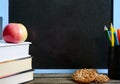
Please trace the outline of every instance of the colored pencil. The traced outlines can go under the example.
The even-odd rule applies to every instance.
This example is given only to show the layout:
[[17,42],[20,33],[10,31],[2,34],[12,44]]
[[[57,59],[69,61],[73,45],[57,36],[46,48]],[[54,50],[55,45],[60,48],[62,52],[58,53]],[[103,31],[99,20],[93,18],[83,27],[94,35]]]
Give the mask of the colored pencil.
[[113,48],[114,45],[114,41],[115,43],[114,38],[114,29],[112,23],[111,24],[110,28],[111,34],[111,45]]
[[115,45],[119,45],[118,37],[115,29],[114,31],[114,35],[115,41]]
[[110,33],[107,27],[105,26],[104,25],[104,30],[109,43],[110,44],[111,44],[111,40]]

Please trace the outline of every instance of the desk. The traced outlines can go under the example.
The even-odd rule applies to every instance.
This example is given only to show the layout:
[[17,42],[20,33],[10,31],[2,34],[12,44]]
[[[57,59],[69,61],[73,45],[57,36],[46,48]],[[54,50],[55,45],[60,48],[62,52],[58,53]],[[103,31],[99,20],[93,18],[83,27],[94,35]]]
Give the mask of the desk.
[[[79,84],[81,83],[77,83],[72,80],[71,75],[72,74],[35,74],[34,76],[34,80],[27,83],[25,84]],[[101,84],[120,84],[120,80],[111,80],[107,83],[98,83]],[[91,83],[89,84],[97,84],[93,82]]]

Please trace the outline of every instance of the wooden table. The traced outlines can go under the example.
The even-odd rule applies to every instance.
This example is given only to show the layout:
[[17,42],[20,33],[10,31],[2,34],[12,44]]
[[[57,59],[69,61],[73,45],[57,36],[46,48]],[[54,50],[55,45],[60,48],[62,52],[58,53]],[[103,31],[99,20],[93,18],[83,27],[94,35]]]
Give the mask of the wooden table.
[[[72,74],[34,74],[34,80],[27,83],[25,84],[82,84],[80,83],[76,83],[76,82],[72,80],[71,75]],[[120,84],[120,80],[111,80],[107,83],[98,83],[101,84]],[[92,82],[89,84],[97,84],[93,82]]]

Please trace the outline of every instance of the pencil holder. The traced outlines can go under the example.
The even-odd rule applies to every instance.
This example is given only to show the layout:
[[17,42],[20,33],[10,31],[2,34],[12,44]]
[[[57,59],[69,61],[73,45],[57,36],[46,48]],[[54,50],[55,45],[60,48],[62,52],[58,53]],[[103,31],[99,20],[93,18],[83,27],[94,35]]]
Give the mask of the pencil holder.
[[120,46],[118,46],[110,47],[109,45],[108,50],[108,75],[110,79],[112,79],[119,80],[120,78]]

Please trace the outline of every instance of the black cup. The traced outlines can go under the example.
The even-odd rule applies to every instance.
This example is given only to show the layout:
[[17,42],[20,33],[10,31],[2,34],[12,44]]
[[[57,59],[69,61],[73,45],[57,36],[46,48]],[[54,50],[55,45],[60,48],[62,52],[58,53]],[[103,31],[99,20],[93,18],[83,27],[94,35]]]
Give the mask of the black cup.
[[112,79],[119,80],[120,78],[120,46],[116,46],[112,47],[108,47],[108,75],[110,79]]

